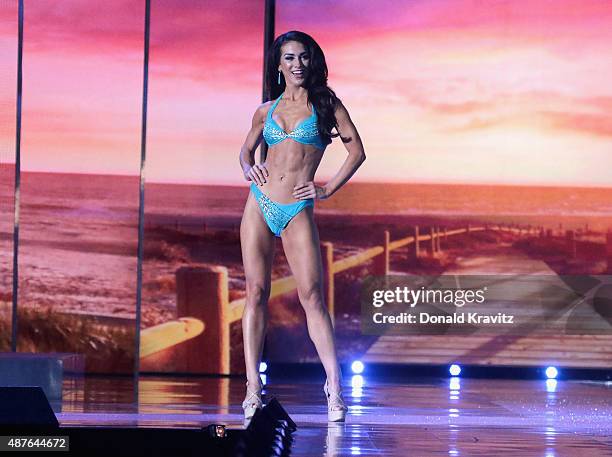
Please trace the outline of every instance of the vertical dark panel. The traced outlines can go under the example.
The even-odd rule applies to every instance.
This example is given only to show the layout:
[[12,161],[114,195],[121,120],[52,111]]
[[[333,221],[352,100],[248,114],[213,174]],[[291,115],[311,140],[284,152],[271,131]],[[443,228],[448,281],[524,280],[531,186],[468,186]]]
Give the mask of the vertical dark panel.
[[17,82],[17,99],[16,122],[16,147],[15,170],[15,200],[14,204],[15,208],[13,246],[13,291],[12,314],[11,348],[14,353],[17,349],[18,331],[18,288],[19,276],[18,263],[19,241],[20,213],[21,191],[21,143],[22,109],[23,49],[24,4],[24,0],[19,0],[19,20],[18,51]]
[[[141,153],[139,193],[138,239],[137,283],[136,308],[136,316],[135,349],[134,354],[135,360],[134,371],[134,375],[137,379],[139,370],[141,306],[142,296],[142,264],[144,249],[144,226],[145,182],[146,148],[147,118],[148,85],[149,65],[150,12],[151,8],[150,0],[146,0],[144,42],[143,82],[142,101]],[[138,382],[135,382],[135,388],[138,389]]]
[[267,101],[267,95],[265,91],[266,65],[267,55],[275,37],[275,12],[276,4],[275,0],[266,0],[265,5],[264,34],[263,61],[262,94],[262,100],[263,102]]
[[[263,103],[268,100],[265,87],[265,83],[267,72],[266,63],[269,49],[273,42],[275,37],[275,14],[276,4],[275,0],[266,0],[265,3],[264,35],[263,58],[262,99]],[[268,146],[266,142],[262,141],[260,145],[260,162],[264,162],[266,159]]]
[[138,204],[142,85],[142,52],[144,3],[113,0],[104,2],[68,0],[64,2],[42,0],[28,3],[24,23],[25,28],[23,81],[24,85],[21,206],[19,258],[19,350],[29,352],[61,351],[84,353],[89,372],[133,373],[137,274]]
[[18,138],[19,112],[17,108],[17,102],[20,92],[19,76],[21,36],[19,0],[2,0],[0,4],[0,351],[7,351],[14,347],[13,330],[16,322],[13,318],[16,301],[13,277],[16,272],[13,268],[15,227],[15,172],[18,168],[16,140]]

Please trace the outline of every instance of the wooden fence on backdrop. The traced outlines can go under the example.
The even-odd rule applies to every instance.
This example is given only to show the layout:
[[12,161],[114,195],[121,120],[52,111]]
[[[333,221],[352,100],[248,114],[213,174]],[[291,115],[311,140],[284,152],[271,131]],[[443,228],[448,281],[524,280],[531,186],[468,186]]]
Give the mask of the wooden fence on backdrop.
[[[141,371],[207,373],[230,374],[230,325],[241,319],[245,305],[245,297],[229,302],[228,269],[221,266],[198,265],[181,267],[176,271],[177,305],[177,315],[179,319],[143,330],[141,334]],[[391,241],[389,231],[383,231],[382,245],[372,247],[345,258],[335,260],[333,244],[329,242],[321,242],[325,298],[333,321],[335,308],[334,279],[337,274],[373,260],[372,275],[385,275],[389,273],[390,252],[407,246],[412,258],[417,259],[425,255],[436,255],[442,251],[442,243],[450,237],[484,231],[506,232],[519,236],[534,236],[559,239],[564,239],[568,257],[576,257],[576,244],[579,240],[576,232],[568,229],[565,233],[541,227],[524,226],[488,225],[473,227],[469,225],[462,228],[452,229],[431,226],[427,233],[420,233],[419,227],[415,226],[413,235]],[[271,281],[270,299],[295,291],[297,286],[293,275]],[[612,232],[607,232],[605,245],[608,273],[612,273]]]

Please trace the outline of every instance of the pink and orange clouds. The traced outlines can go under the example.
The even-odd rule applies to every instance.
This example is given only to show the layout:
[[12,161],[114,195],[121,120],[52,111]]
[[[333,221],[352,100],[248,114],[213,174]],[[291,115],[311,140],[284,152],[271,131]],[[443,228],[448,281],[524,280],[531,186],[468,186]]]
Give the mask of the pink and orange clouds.
[[[362,179],[404,181],[582,185],[611,186],[612,178],[606,171],[612,164],[608,151],[612,144],[610,111],[607,107],[612,93],[607,81],[612,65],[606,46],[612,37],[612,4],[602,1],[538,1],[534,2],[504,1],[493,2],[456,0],[411,2],[333,2],[313,1],[279,2],[277,30],[301,29],[312,34],[325,49],[330,69],[330,82],[351,110],[373,160],[367,161],[359,175]],[[304,15],[305,9],[322,10],[327,6],[323,15]],[[338,164],[335,156],[330,170]]]
[[[373,181],[495,183],[612,186],[610,167],[612,89],[608,83],[612,60],[606,46],[612,40],[612,3],[592,0],[524,1],[430,0],[426,1],[278,0],[276,32],[301,29],[317,38],[327,55],[331,85],[345,102],[362,136],[369,159],[354,179]],[[60,3],[48,0],[27,3],[24,57],[24,169],[131,174],[138,173],[144,20],[143,1],[82,2],[74,0]],[[152,1],[147,179],[155,181],[218,183],[242,183],[236,157],[261,96],[263,25],[263,1]],[[336,143],[329,148],[318,175],[323,180],[335,172],[345,157],[342,144]],[[14,32],[13,28],[1,26],[0,41]]]

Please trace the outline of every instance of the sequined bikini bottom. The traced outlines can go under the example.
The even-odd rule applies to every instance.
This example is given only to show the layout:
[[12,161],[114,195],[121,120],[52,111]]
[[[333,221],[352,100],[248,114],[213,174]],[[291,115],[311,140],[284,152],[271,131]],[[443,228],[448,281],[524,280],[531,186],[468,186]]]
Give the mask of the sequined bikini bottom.
[[277,237],[280,237],[282,231],[288,224],[300,211],[309,206],[314,206],[314,199],[301,200],[290,204],[282,204],[272,200],[259,189],[255,183],[251,183],[250,189],[256,199],[269,228]]

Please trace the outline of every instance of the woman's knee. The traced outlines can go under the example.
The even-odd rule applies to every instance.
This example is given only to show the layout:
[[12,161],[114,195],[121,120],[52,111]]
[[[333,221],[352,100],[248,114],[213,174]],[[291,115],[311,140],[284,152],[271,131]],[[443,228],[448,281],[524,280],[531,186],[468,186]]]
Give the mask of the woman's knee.
[[300,301],[306,312],[313,311],[319,311],[325,307],[324,305],[323,292],[321,285],[319,283],[315,283],[306,288],[298,289],[298,294]]
[[246,306],[265,306],[268,300],[270,292],[270,287],[264,283],[257,281],[247,281],[246,286]]

